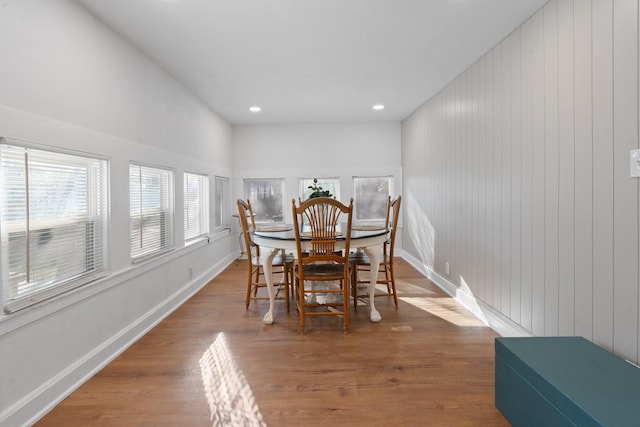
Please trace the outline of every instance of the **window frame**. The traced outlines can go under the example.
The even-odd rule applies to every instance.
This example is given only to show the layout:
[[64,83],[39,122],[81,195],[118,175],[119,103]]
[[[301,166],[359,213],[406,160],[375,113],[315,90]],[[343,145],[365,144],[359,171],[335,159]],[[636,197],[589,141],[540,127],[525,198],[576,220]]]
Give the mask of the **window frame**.
[[[8,206],[13,200],[6,199],[5,215],[0,208],[0,265],[2,280],[2,299],[5,312],[9,314],[86,285],[108,275],[109,197],[109,160],[96,154],[60,149],[8,138],[0,138],[0,150],[7,152],[17,150],[15,160],[24,155],[24,195],[18,193],[17,198],[24,196],[24,218],[8,219],[15,207]],[[9,273],[11,258],[15,258],[15,245],[10,247],[11,234],[24,233],[24,271],[18,274],[27,278],[23,285],[10,283]],[[51,192],[51,181],[55,190],[74,191],[64,198],[56,197],[53,203],[38,198],[38,192]],[[5,187],[0,193],[0,198],[11,192],[16,198],[16,190],[20,192],[19,180],[12,181],[4,179],[0,185],[17,186],[9,190]],[[32,274],[42,279],[48,265],[55,266],[55,276],[41,283],[28,279]],[[55,245],[48,248],[40,249],[42,238],[46,238],[47,247],[54,240]],[[40,188],[36,187],[39,181],[35,175],[39,173],[49,175],[40,179]],[[81,251],[84,261],[79,263],[76,251]],[[58,204],[60,200],[65,200],[68,205],[64,208]],[[62,184],[55,179],[63,179],[66,184]],[[36,197],[35,205],[28,202]],[[11,171],[0,171],[3,176]],[[67,268],[60,273],[60,266]],[[38,271],[38,264],[44,269]],[[37,235],[38,241],[31,240]],[[66,259],[60,255],[69,255]]]
[[[214,178],[214,195],[216,203],[215,205],[214,224],[214,231],[218,232],[223,230],[230,229],[231,225],[231,181],[229,177],[215,175]],[[222,195],[218,196],[219,183],[222,183]],[[218,217],[220,221],[218,224]]]
[[[184,172],[183,177],[183,208],[184,216],[183,220],[184,226],[184,238],[185,244],[189,244],[207,237],[210,229],[210,214],[209,191],[209,179],[208,175],[198,173]],[[188,188],[189,182],[189,178],[196,178],[197,182],[196,197],[197,201],[194,205],[188,200],[189,194]],[[191,218],[195,216],[190,214],[192,206],[196,212],[195,219],[199,225],[196,232],[190,235],[189,231],[193,228],[188,224]]]
[[[244,199],[250,201],[253,210],[256,223],[265,224],[272,224],[283,223],[285,216],[284,205],[285,183],[285,178],[245,178],[243,182],[244,195]],[[279,215],[272,215],[271,218],[277,218],[275,219],[266,219],[262,211],[261,213],[263,204],[254,195],[255,191],[247,187],[256,182],[264,182],[279,183],[280,198],[279,209]]]
[[[172,251],[175,249],[175,174],[172,168],[146,164],[133,161],[129,163],[129,207],[130,257],[133,264],[140,263]],[[143,169],[151,171],[163,172],[167,174],[165,178],[166,186],[158,190],[162,199],[157,201],[159,206],[166,201],[166,205],[161,209],[148,209],[147,219],[155,214],[159,216],[159,229],[160,240],[165,243],[148,248],[134,251],[133,243],[134,243],[134,226],[134,207],[132,201],[133,192],[132,191],[132,168],[139,168],[141,174]],[[144,195],[140,193],[140,219],[141,229],[139,233],[142,240],[143,238],[143,232],[142,228],[145,217],[142,206],[141,206],[144,201]],[[147,222],[155,225],[154,220]],[[138,186],[143,186],[141,181]],[[145,201],[149,202],[148,197]]]
[[[384,223],[386,216],[388,201],[388,197],[393,195],[394,175],[368,175],[366,176],[353,176],[354,211],[354,221],[361,224],[374,223]],[[359,190],[358,180],[372,179],[388,179],[388,193],[380,197],[379,204],[380,217],[369,217],[363,216],[363,213],[361,197]]]

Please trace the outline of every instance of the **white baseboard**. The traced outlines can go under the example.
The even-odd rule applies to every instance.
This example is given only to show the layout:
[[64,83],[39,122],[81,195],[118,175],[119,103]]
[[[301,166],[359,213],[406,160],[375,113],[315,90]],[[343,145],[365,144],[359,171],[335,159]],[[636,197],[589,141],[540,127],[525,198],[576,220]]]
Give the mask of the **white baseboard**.
[[416,258],[402,250],[401,257],[424,275],[483,322],[501,336],[510,337],[522,337],[533,336],[531,332],[526,330],[498,311],[484,302],[476,298],[470,293],[460,288],[434,270],[428,267],[422,263]]
[[196,293],[234,261],[234,257],[230,255],[219,262],[186,284],[180,289],[106,341],[33,391],[0,414],[0,426],[25,426],[32,425],[50,411],[59,403],[118,356]]

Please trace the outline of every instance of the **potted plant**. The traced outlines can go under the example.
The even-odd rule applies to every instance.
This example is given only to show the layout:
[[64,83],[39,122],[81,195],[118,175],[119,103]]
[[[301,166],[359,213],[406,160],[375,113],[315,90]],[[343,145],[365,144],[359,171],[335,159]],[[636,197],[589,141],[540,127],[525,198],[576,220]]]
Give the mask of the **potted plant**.
[[307,188],[312,190],[312,191],[308,198],[311,199],[319,197],[332,197],[332,194],[328,191],[330,190],[323,190],[323,188],[322,187],[318,185],[318,181],[316,177],[313,180],[313,184],[307,187]]

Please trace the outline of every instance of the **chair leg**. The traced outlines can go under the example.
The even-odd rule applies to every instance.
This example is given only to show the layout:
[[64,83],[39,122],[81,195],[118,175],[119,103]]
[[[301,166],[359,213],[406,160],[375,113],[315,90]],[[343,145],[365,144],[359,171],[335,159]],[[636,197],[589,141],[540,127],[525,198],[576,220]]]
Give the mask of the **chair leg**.
[[304,334],[304,310],[303,303],[304,305],[303,296],[303,291],[301,288],[301,282],[295,272],[293,274],[293,288],[295,296],[296,309],[300,318],[300,325],[302,333]]
[[394,301],[396,309],[398,308],[398,301],[396,288],[395,277],[393,267],[393,263],[391,260],[387,268],[390,272],[390,278]]
[[388,265],[384,265],[386,266],[383,266],[385,275],[385,281],[387,289],[387,293],[390,294],[391,294],[391,289],[392,277],[390,273],[390,269]]
[[[387,292],[389,296],[393,296],[395,306],[398,307],[398,301],[393,268],[393,264],[389,263],[388,265],[380,265],[379,267],[378,274],[384,273],[385,277],[384,279],[377,279],[375,284],[368,283],[368,286],[376,286],[376,284],[385,284],[387,287]],[[352,296],[354,303],[354,308],[357,312],[358,285],[365,282],[359,280],[359,273],[360,269],[357,264],[355,264],[351,274],[352,286],[351,285]],[[364,267],[362,271],[365,271]]]
[[253,275],[251,271],[249,271],[248,275],[248,279],[246,297],[246,310],[250,309],[249,308],[251,298],[252,282]]
[[352,297],[353,299],[354,309],[357,313],[357,302],[358,292],[357,288],[358,284],[358,264],[354,262],[353,264],[352,262],[351,281]]
[[285,296],[287,312],[288,314],[290,310],[290,293],[289,284],[290,286],[289,279],[289,267],[287,263],[284,263],[283,268],[283,278],[285,290]]
[[347,333],[349,325],[349,320],[350,304],[349,297],[350,289],[348,280],[347,279],[343,286],[343,315],[344,329],[344,333]]
[[291,281],[292,279],[292,289],[291,289],[293,301],[295,305],[296,311],[297,312],[299,313],[298,301],[297,294],[297,284],[295,276],[292,276]]
[[299,303],[298,302],[299,309],[300,323],[301,331],[304,335],[305,331],[305,307],[306,301],[305,303],[304,288],[304,282],[302,282],[297,278],[298,299]]
[[[260,281],[260,276],[261,274],[262,268],[259,264],[256,268],[255,273],[255,283],[259,283]],[[256,285],[254,288],[254,297],[257,297],[258,288]]]

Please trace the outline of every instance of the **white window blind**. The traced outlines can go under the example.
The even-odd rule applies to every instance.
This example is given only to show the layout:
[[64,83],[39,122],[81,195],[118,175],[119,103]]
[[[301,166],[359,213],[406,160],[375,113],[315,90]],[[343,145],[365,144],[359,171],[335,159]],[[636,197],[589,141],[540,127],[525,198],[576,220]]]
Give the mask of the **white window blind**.
[[208,234],[209,230],[209,181],[208,176],[188,173],[184,173],[184,233],[185,241],[192,240],[202,236]]
[[173,235],[174,207],[174,179],[173,172],[169,170],[135,164],[130,164],[130,246],[132,261],[139,261],[165,252],[172,249],[174,241]]
[[393,178],[390,176],[373,176],[369,177],[354,177],[355,213],[355,219],[358,221],[384,221],[386,217],[388,198],[392,191],[392,182]]
[[215,213],[215,219],[214,223],[216,229],[220,229],[229,227],[230,211],[230,182],[229,178],[216,176],[215,179],[215,204],[216,208]]
[[108,185],[107,164],[105,160],[38,150],[4,144],[0,144],[0,223],[2,280],[4,291],[5,311],[12,312],[87,283],[106,274],[106,252],[108,205]]

